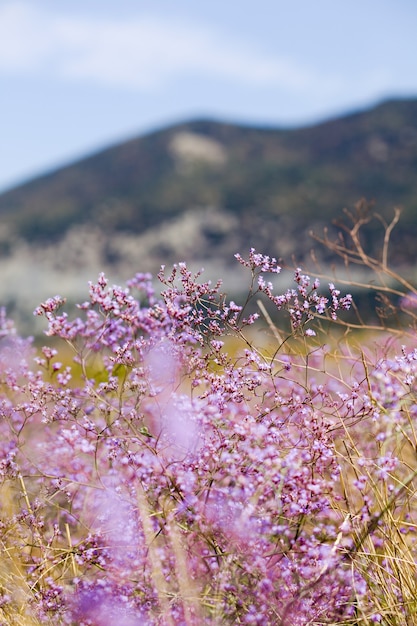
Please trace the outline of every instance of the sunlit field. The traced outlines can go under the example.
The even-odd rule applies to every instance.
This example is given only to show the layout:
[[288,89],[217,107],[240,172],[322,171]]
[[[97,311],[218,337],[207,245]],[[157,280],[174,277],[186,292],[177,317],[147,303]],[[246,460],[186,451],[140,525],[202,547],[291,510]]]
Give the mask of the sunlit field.
[[[40,304],[35,313],[45,319],[45,346],[35,350],[30,340],[19,337],[3,312],[0,333],[0,475],[0,534],[2,553],[0,564],[0,623],[16,625],[189,626],[229,624],[293,626],[334,624],[403,626],[414,624],[417,611],[416,560],[417,503],[416,288],[389,267],[389,235],[399,216],[386,226],[379,259],[370,257],[362,247],[360,232],[371,216],[360,204],[344,240],[321,242],[350,264],[361,264],[375,273],[375,279],[360,288],[377,294],[382,304],[371,323],[364,321],[350,294],[348,281],[280,267],[276,260],[252,250],[235,258],[247,271],[248,296],[245,302],[230,302],[220,286],[191,273],[183,263],[160,272],[162,295],[155,295],[150,275],[138,274],[122,288],[110,284],[101,274],[74,318],[66,315],[64,298],[53,297]],[[291,274],[293,285],[282,293],[275,289],[274,278],[284,272]]]

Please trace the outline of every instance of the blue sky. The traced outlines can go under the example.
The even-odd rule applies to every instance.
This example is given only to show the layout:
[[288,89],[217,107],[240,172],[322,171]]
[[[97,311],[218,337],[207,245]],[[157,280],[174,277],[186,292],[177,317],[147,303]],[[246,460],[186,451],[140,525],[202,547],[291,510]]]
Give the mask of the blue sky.
[[417,2],[413,0],[285,0],[209,0],[145,0],[0,0],[0,191],[29,178],[123,139],[181,120],[202,116],[251,123],[286,126],[311,123],[352,110],[368,106],[388,97],[417,96]]

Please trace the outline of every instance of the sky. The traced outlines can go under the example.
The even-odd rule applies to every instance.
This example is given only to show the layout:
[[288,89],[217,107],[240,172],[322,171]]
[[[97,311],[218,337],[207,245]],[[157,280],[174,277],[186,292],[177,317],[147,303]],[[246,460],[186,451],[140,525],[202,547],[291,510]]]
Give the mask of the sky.
[[413,0],[210,0],[21,0],[0,0],[0,192],[17,184],[123,140],[187,119],[202,117],[252,124],[284,127],[310,124],[373,105],[389,97],[417,97],[417,2]]

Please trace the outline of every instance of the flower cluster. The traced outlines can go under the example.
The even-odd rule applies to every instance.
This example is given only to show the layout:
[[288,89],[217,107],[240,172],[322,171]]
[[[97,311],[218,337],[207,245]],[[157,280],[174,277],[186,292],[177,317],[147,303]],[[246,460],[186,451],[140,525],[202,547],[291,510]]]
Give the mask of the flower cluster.
[[[415,558],[414,528],[417,521],[410,503],[415,477],[409,466],[417,445],[414,426],[416,352],[403,347],[398,356],[354,357],[351,349],[341,347],[334,364],[330,346],[319,344],[312,324],[318,315],[333,320],[352,303],[330,283],[327,297],[320,292],[320,283],[296,269],[293,288],[278,296],[264,275],[282,271],[276,261],[251,249],[248,260],[237,257],[256,280],[249,295],[265,295],[277,312],[287,311],[293,328],[287,342],[258,346],[249,333],[256,318],[221,293],[221,283],[202,282],[181,263],[167,275],[161,269],[162,296],[156,297],[150,276],[139,274],[124,287],[110,286],[104,274],[90,288],[90,299],[79,306],[79,316],[72,320],[62,309],[65,302],[58,296],[43,303],[35,313],[48,319],[47,335],[56,341],[35,354],[29,342],[19,338],[3,314],[0,338],[0,467],[2,508],[0,530],[5,559],[0,571],[0,615],[10,623],[86,624],[97,625],[198,626],[202,624],[295,625],[377,621],[381,606],[369,592],[378,588],[381,560],[392,578],[396,561],[382,555],[390,535],[389,518],[398,519],[409,558]],[[397,607],[411,607],[414,590],[403,581],[390,585]],[[370,568],[368,555],[373,552],[378,555]]]
[[[294,330],[298,328],[303,327],[317,316],[326,315],[333,321],[337,321],[337,312],[340,310],[349,310],[352,302],[352,296],[349,294],[340,298],[340,291],[336,289],[333,283],[329,283],[330,298],[319,293],[320,282],[317,278],[312,282],[310,276],[302,274],[300,268],[297,268],[294,273],[294,281],[296,284],[296,288],[287,289],[285,293],[276,296],[273,292],[274,288],[271,281],[266,282],[262,274],[258,276],[258,285],[259,291],[264,293],[271,302],[275,305],[278,310],[286,309],[289,314],[292,327]],[[315,331],[310,331],[306,333],[311,335]]]

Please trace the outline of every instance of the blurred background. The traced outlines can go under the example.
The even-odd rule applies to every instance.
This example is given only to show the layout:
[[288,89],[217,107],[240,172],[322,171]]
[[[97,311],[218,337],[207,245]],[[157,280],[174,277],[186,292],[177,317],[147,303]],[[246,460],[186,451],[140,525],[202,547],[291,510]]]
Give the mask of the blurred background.
[[191,0],[143,2],[135,0],[67,1],[2,1],[0,7],[0,44],[1,118],[0,190],[111,143],[176,121],[203,116],[236,122],[285,126],[305,125],[373,104],[387,97],[416,95],[417,91],[417,4],[412,0],[356,0],[346,3],[329,0],[285,2],[278,0],[196,3]]
[[197,3],[190,0],[120,1],[4,1],[0,5],[0,302],[17,315],[22,328],[30,327],[32,311],[41,299],[59,292],[73,300],[85,298],[88,280],[94,280],[102,268],[119,282],[141,270],[156,272],[161,264],[183,260],[206,267],[209,275],[225,275],[229,285],[237,286],[233,255],[254,245],[277,257],[305,259],[310,228],[321,228],[362,196],[375,199],[382,212],[404,205],[404,229],[397,235],[403,247],[395,262],[411,271],[414,261],[417,208],[416,170],[417,162],[417,4],[412,0],[353,0],[343,3],[330,0],[282,2],[278,0]]

